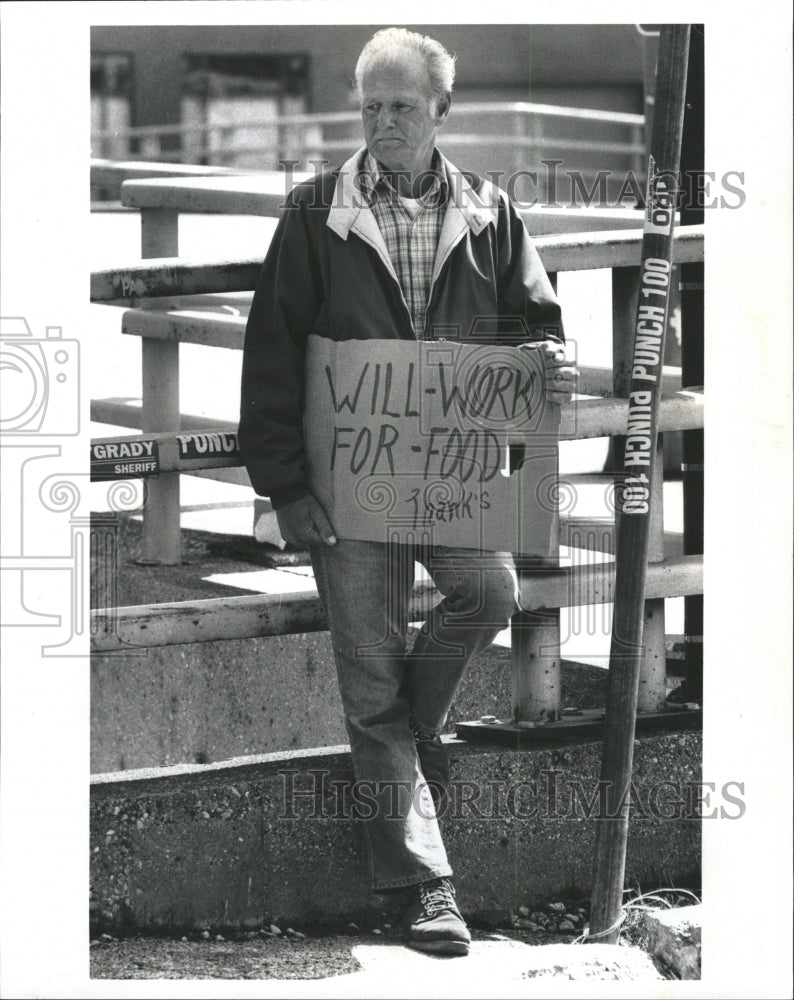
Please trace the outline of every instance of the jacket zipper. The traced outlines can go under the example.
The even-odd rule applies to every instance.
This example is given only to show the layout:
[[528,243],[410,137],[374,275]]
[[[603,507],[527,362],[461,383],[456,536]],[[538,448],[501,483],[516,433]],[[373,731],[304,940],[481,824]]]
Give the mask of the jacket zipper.
[[[438,273],[432,283],[425,312],[425,318],[423,334],[426,335],[429,329],[429,315],[432,307],[437,286],[448,265],[453,252],[467,235],[469,231],[467,227],[461,231],[456,239],[451,243],[447,249],[439,267]],[[438,338],[444,340],[447,338]]]
[[380,253],[380,249],[376,244],[361,233],[357,231],[356,236],[371,247],[375,252],[383,267],[396,290],[405,315],[408,319],[408,327],[412,335],[412,339],[417,340],[416,334],[413,327],[413,322],[409,308],[401,285],[393,272],[393,264],[391,267],[387,266]]
[[[435,279],[432,283],[425,311],[423,337],[422,339],[429,339],[428,335],[430,327],[429,318],[436,294],[437,287],[441,279],[448,267],[452,252],[457,246],[460,241],[460,238],[449,248],[441,265]],[[437,338],[440,340],[446,340],[446,338]]]

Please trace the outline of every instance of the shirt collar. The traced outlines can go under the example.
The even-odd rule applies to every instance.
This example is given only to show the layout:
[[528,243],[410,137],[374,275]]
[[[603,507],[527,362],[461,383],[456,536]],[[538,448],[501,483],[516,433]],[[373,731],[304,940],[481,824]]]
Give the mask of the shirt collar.
[[[368,150],[357,178],[359,187],[370,206],[381,196],[392,198],[397,194],[386,171]],[[418,200],[424,208],[433,208],[446,203],[448,199],[448,183],[439,151],[434,149],[431,167],[432,182]]]

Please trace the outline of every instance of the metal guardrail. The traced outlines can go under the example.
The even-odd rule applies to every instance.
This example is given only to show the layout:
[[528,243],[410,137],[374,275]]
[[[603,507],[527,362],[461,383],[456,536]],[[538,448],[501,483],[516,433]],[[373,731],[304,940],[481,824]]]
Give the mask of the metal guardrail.
[[[565,118],[609,124],[620,124],[635,127],[644,125],[645,119],[642,114],[587,108],[581,108],[530,102],[455,102],[455,115],[461,117],[484,114],[508,113],[527,116],[532,115],[549,118]],[[361,117],[359,111],[343,111],[339,112],[303,113],[284,115],[270,121],[264,121],[260,118],[233,122],[234,126],[244,127],[257,126],[349,124],[360,125]],[[94,137],[101,139],[126,135],[138,138],[165,135],[171,136],[204,132],[224,126],[203,124],[191,125],[179,123],[170,125],[132,126],[121,132],[114,130],[96,131]]]
[[138,178],[151,178],[162,177],[166,178],[187,177],[236,176],[245,171],[219,166],[190,165],[179,163],[175,163],[143,161],[132,163],[125,161],[120,162],[106,159],[92,159],[90,163],[90,178],[91,188],[101,200],[112,201],[120,199],[122,181]]
[[[155,264],[139,263],[126,267],[94,271],[91,276],[91,300],[95,302],[119,302],[156,297],[197,295],[213,293],[251,291],[254,286],[263,259],[250,257],[226,260],[172,257],[164,255]],[[618,230],[608,232],[555,235],[535,238],[535,245],[548,273],[597,269],[635,267],[639,265],[642,237],[641,231]],[[703,260],[704,226],[691,226],[676,232],[674,242],[674,262],[679,263]]]
[[[125,142],[128,158],[185,163],[187,150],[193,146],[199,159],[220,165],[238,155],[273,154],[274,145],[277,151],[276,160],[296,159],[305,162],[316,157],[347,150],[360,127],[360,112],[352,111],[293,114],[267,120],[257,117],[237,122],[134,126],[123,130],[98,130],[92,134],[92,145],[100,152],[111,139],[117,148],[120,141]],[[490,149],[500,145],[514,151],[515,167],[526,165],[528,151],[551,150],[568,153],[597,153],[605,164],[617,157],[628,157],[638,176],[644,172],[644,118],[642,114],[524,102],[464,102],[455,104],[455,121],[464,123],[486,115],[491,125],[488,135],[479,125],[472,132],[445,132],[445,144]],[[548,136],[544,134],[545,123],[557,121],[599,128],[626,128],[629,137],[623,141],[602,137]],[[263,131],[263,141],[234,142],[235,130]],[[493,128],[501,115],[501,127]],[[337,132],[335,136],[328,136],[328,129]],[[348,125],[347,134],[339,134]]]
[[[92,479],[127,479],[173,472],[187,473],[199,470],[242,466],[236,431],[230,427],[220,427],[205,418],[210,427],[142,435],[118,436],[92,439]],[[578,400],[562,408],[560,436],[566,440],[578,440],[619,435],[625,430],[629,400],[612,398],[590,400]],[[703,429],[704,399],[702,390],[691,388],[663,396],[659,418],[659,432]],[[518,430],[504,430],[504,437],[508,444],[521,444],[525,439],[525,432]],[[146,468],[128,468],[131,464]]]
[[[302,593],[246,596],[99,610],[91,614],[92,651],[96,652],[125,650],[208,641],[243,639],[325,631],[328,625],[317,594]],[[585,604],[602,604],[612,602],[614,589],[614,563],[602,563],[596,566],[559,568],[541,575],[523,574],[520,579],[522,609],[527,612],[543,611],[553,607],[564,607],[574,593]],[[657,600],[702,592],[702,556],[685,556],[649,565],[647,592],[649,598]],[[419,584],[415,589],[410,611],[410,620],[421,620],[440,598],[434,588]]]

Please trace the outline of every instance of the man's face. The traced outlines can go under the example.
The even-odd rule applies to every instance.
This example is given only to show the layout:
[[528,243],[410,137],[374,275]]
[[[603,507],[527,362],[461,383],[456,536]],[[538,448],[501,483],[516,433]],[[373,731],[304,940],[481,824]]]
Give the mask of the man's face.
[[448,102],[443,98],[439,101],[433,96],[426,68],[419,62],[405,58],[397,62],[375,64],[362,78],[362,114],[367,148],[387,170],[419,172],[430,168],[437,127],[442,123],[448,110]]

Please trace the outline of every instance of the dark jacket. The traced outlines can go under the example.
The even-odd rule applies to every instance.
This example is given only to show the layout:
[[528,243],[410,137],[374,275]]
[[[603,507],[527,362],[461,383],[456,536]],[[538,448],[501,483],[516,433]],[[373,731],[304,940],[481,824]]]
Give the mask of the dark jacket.
[[[241,387],[240,449],[254,489],[278,508],[307,494],[303,448],[304,352],[310,333],[340,341],[351,339],[415,339],[410,314],[376,222],[354,182],[365,150],[360,150],[337,171],[323,173],[293,188],[274,234],[257,283],[246,330]],[[515,343],[549,337],[563,339],[559,307],[547,276],[521,218],[502,190],[474,174],[463,174],[441,157],[451,192],[442,227],[422,339],[456,339],[473,342]]]

